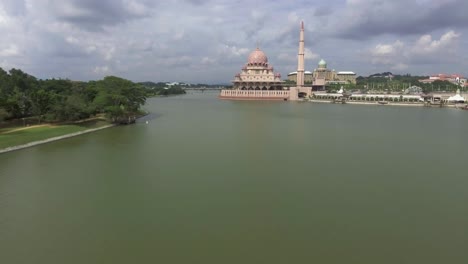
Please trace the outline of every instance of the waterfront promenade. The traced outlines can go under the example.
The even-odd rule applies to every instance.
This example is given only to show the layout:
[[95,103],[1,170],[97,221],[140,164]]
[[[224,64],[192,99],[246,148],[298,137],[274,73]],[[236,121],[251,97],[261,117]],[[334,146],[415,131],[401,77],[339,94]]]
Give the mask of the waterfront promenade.
[[[404,103],[394,102],[386,104],[379,104],[376,100],[375,102],[357,101],[347,101],[343,104],[359,105],[368,105],[375,106],[373,105],[384,106],[405,106],[418,107],[425,106],[424,103]],[[319,103],[342,104],[341,102],[336,102],[329,100],[317,100],[311,99],[306,101],[314,103]]]
[[[380,105],[403,106],[414,106],[437,107],[447,107],[462,108],[466,106],[468,102],[463,98],[468,98],[468,93],[461,93],[457,92],[457,94],[451,93],[416,94],[385,94],[381,93],[371,94],[354,94],[344,93],[342,90],[337,93],[314,92],[310,97],[304,100],[316,103],[329,103],[348,104],[371,105]],[[462,97],[462,102],[451,101],[451,97],[456,95]]]

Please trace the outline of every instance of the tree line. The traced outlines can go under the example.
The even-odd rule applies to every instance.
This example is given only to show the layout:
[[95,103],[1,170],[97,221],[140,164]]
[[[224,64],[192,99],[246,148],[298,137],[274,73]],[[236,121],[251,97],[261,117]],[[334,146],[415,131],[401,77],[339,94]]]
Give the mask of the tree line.
[[412,86],[416,86],[421,87],[424,93],[428,93],[440,91],[453,92],[461,88],[460,86],[451,82],[447,81],[442,81],[438,80],[431,83],[423,83],[419,81],[421,80],[430,78],[427,76],[413,76],[409,74],[403,75],[393,75],[389,73],[375,74],[368,77],[359,77],[355,80],[357,81],[356,88],[366,90],[373,90],[399,92],[408,88]]
[[393,75],[389,72],[384,73],[374,74],[367,77],[360,76],[356,78],[356,84],[352,84],[350,83],[345,85],[339,84],[332,84],[327,86],[327,90],[334,91],[339,90],[343,86],[347,91],[359,90],[362,92],[372,92],[376,91],[385,92],[402,92],[412,86],[416,86],[421,87],[424,93],[438,92],[439,91],[454,92],[458,89],[464,89],[458,85],[448,81],[443,81],[437,80],[432,83],[423,83],[419,80],[430,78],[427,76],[413,76],[409,74],[403,75]]
[[52,122],[59,122],[74,121],[91,117],[100,114],[105,114],[111,121],[121,123],[126,120],[134,118],[142,113],[141,109],[151,92],[144,86],[119,77],[109,76],[101,80],[85,82],[62,79],[51,79],[41,80],[18,69],[12,69],[7,72],[0,67],[0,121],[27,118],[34,118],[39,123],[43,121]]

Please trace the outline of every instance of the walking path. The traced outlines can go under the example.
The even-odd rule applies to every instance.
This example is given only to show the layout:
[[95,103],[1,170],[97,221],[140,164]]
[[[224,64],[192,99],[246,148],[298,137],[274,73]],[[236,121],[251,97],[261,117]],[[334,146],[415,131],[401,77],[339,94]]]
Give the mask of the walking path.
[[44,127],[49,126],[47,127],[51,127],[54,125],[46,124],[43,124],[39,125],[35,125],[24,127],[17,128],[9,130],[8,130],[5,132],[0,133],[1,134],[6,134],[15,132],[23,130],[31,129],[33,128]]
[[9,147],[4,149],[0,149],[0,154],[9,152],[22,149],[31,147],[51,142],[60,140],[77,136],[84,134],[93,132],[111,127],[116,126],[113,124],[109,125],[107,125],[102,127],[90,129],[73,133],[61,136],[49,138],[44,140],[36,141],[21,145],[17,146]]

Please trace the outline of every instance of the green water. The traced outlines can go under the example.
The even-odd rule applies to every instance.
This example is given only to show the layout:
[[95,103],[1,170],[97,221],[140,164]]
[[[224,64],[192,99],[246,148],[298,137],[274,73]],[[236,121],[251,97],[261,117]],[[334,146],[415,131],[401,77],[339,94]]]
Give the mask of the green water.
[[134,125],[113,128],[41,146],[0,155],[0,263],[316,263],[468,263],[468,112],[454,109],[431,109],[411,107],[369,106],[279,102],[239,102],[218,100],[215,93],[194,93],[186,96],[150,99],[145,108],[153,113],[147,125],[144,121]]

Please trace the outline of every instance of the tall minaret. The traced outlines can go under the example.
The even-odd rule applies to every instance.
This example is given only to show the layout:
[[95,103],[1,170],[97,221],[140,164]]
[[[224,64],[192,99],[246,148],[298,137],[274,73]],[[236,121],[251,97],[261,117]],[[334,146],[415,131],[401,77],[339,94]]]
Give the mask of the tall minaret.
[[302,20],[301,24],[300,35],[299,46],[298,59],[297,78],[296,87],[300,88],[304,87],[304,23]]

